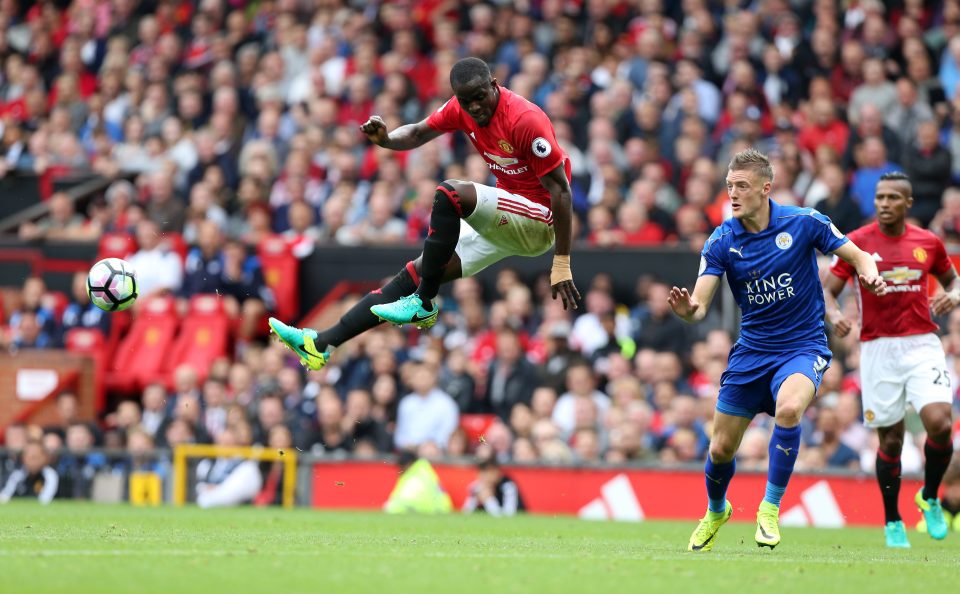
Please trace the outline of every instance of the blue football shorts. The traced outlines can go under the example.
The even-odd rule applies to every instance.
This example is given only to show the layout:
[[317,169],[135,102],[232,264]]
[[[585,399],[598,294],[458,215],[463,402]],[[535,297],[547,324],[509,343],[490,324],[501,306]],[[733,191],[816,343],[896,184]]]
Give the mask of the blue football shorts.
[[764,412],[771,416],[775,416],[777,394],[783,382],[791,375],[798,373],[812,380],[816,391],[821,383],[824,371],[828,368],[833,355],[826,345],[813,344],[794,351],[773,353],[751,349],[736,343],[730,353],[727,369],[722,375],[716,410],[724,414],[743,417],[752,419],[757,413]]

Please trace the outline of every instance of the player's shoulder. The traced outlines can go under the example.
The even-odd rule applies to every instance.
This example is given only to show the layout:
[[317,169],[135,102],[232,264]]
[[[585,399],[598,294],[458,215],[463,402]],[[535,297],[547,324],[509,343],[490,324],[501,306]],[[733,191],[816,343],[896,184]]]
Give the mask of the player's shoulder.
[[707,240],[704,245],[704,251],[707,251],[713,248],[721,245],[732,237],[733,232],[733,228],[730,220],[728,219],[715,228]]
[[942,243],[942,239],[933,232],[927,229],[908,223],[907,223],[905,228],[910,239],[916,241],[924,241],[936,243]]
[[550,120],[539,106],[523,97],[503,87],[502,96],[506,98],[507,115],[509,122],[518,129],[533,127],[538,128]]
[[829,217],[812,207],[808,207],[789,205],[780,205],[778,212],[778,218],[790,222],[809,222],[811,219],[823,224],[829,225],[831,222]]

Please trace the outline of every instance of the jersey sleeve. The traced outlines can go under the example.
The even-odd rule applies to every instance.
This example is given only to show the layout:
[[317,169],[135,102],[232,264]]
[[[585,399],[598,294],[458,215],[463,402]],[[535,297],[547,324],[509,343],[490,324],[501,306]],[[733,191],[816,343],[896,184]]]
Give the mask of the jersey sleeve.
[[458,100],[454,97],[449,99],[427,118],[427,125],[440,132],[453,132],[461,129],[461,110]]
[[848,242],[848,238],[832,223],[829,217],[811,208],[811,221],[808,222],[808,228],[812,234],[813,245],[824,254],[830,254]]
[[552,125],[546,115],[539,111],[531,110],[523,113],[515,123],[515,136],[520,154],[530,164],[532,172],[539,178],[544,176],[562,163],[564,155],[557,142]]
[[698,277],[705,275],[721,276],[725,273],[726,267],[726,258],[722,246],[724,234],[719,226],[706,242],[701,252],[701,257]]
[[946,252],[945,246],[939,238],[935,237],[935,246],[932,265],[931,266],[930,273],[938,277],[949,270],[952,266],[952,262]]

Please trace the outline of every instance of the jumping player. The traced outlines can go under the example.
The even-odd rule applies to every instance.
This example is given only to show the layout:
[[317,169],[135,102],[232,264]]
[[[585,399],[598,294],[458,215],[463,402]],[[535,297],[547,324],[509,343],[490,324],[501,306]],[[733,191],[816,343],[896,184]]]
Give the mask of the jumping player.
[[[960,281],[940,239],[930,232],[905,222],[907,212],[913,203],[911,182],[904,173],[895,172],[882,175],[875,191],[876,221],[851,232],[848,237],[870,254],[890,288],[882,297],[857,292],[861,309],[861,365],[860,372],[865,425],[877,429],[880,441],[876,461],[876,471],[885,510],[885,535],[887,547],[910,548],[898,507],[905,408],[908,402],[918,411],[926,432],[924,486],[915,496],[915,502],[925,518],[928,532],[933,539],[945,539],[948,529],[938,496],[938,490],[953,453],[951,437],[952,393],[944,353],[929,311],[939,315],[947,313],[960,302]],[[836,299],[853,272],[846,262],[836,261],[825,279],[825,297],[829,318],[838,336],[846,336],[854,326],[838,308]],[[945,289],[928,302],[928,277],[931,273]]]
[[326,365],[333,348],[382,322],[413,324],[422,329],[433,326],[440,310],[434,302],[441,284],[463,276],[471,276],[509,255],[538,256],[556,244],[550,280],[554,300],[559,296],[565,308],[576,308],[580,295],[572,280],[570,264],[572,204],[570,184],[571,162],[557,142],[551,122],[539,107],[501,86],[492,75],[486,63],[476,57],[459,60],[449,72],[454,96],[423,121],[388,132],[382,118],[373,115],[360,129],[376,145],[400,151],[416,148],[446,132],[464,131],[497,179],[497,187],[449,179],[437,186],[428,233],[421,257],[407,264],[387,285],[365,296],[332,327],[320,332],[310,329],[297,329],[270,318],[270,328],[313,371]]
[[734,215],[715,230],[703,248],[698,279],[692,293],[674,286],[667,300],[675,313],[687,323],[703,320],[724,273],[742,313],[741,333],[730,353],[728,368],[722,376],[705,474],[709,508],[689,539],[688,551],[707,551],[714,546],[718,530],[732,516],[732,504],[726,500],[726,491],[735,471],[735,456],[744,432],[757,412],[765,412],[776,419],[769,447],[768,480],[764,497],[759,507],[755,540],[759,546],[775,547],[780,542],[779,507],[800,448],[800,420],[812,401],[831,358],[824,330],[824,305],[815,252],[833,253],[856,268],[861,283],[872,292],[882,293],[886,287],[871,257],[843,236],[827,217],[813,209],[778,205],[769,198],[774,172],[767,157],[751,148],[733,156],[725,179]]

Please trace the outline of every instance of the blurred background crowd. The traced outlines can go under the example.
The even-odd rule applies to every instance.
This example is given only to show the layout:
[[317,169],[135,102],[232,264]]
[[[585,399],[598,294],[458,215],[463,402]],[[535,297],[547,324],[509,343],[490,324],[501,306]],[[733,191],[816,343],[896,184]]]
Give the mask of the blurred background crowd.
[[[436,183],[448,177],[493,183],[488,168],[461,135],[449,135],[404,154],[369,145],[357,126],[376,113],[392,128],[423,118],[449,97],[448,68],[465,55],[486,59],[499,82],[544,108],[572,162],[577,245],[607,247],[677,244],[696,250],[728,213],[723,177],[730,154],[752,145],[770,154],[776,173],[772,197],[782,203],[816,206],[847,232],[872,218],[874,183],[886,171],[904,170],[914,182],[914,220],[940,234],[953,254],[960,246],[960,0],[789,0],[576,0],[355,2],[340,0],[60,0],[34,2],[0,1],[2,175],[39,174],[50,215],[19,227],[20,238],[96,240],[105,232],[134,235],[143,293],[183,297],[215,291],[227,297],[239,346],[232,358],[218,361],[202,379],[189,366],[175,370],[172,386],[149,385],[83,436],[71,438],[72,418],[52,430],[24,427],[55,446],[88,443],[146,449],[183,442],[254,443],[363,456],[411,448],[427,457],[483,453],[518,462],[696,462],[704,458],[716,392],[734,334],[715,318],[688,328],[668,312],[665,286],[639,272],[634,299],[618,304],[609,277],[595,276],[574,316],[550,300],[543,277],[531,286],[508,269],[486,293],[474,279],[456,282],[439,325],[425,336],[383,327],[343,346],[328,369],[304,374],[279,346],[265,343],[257,324],[274,300],[253,255],[255,245],[280,233],[301,257],[323,244],[418,244],[425,236]],[[835,340],[836,356],[806,421],[799,468],[873,468],[874,436],[860,426],[857,342]],[[3,342],[10,348],[59,346],[65,329],[111,323],[85,301],[81,275],[66,307],[51,306],[42,281],[30,278],[6,316]],[[58,178],[88,172],[114,179],[104,196],[80,203],[52,190]],[[765,468],[768,426],[759,418],[743,440],[741,468]],[[960,348],[960,313],[943,323],[951,370]],[[903,456],[905,472],[920,468],[920,453],[909,439]],[[476,436],[460,416],[491,414]]]

